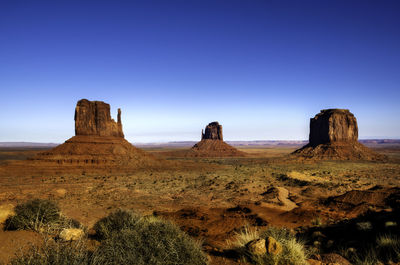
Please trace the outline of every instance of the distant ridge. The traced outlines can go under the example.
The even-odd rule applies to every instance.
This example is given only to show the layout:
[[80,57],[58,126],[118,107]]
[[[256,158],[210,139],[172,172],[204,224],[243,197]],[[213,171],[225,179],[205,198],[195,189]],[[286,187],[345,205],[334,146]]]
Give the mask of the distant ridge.
[[29,148],[27,147],[47,148],[45,147],[51,148],[56,146],[60,144],[56,143],[48,143],[30,142],[0,142],[0,147],[24,147]]
[[[249,141],[227,141],[225,142],[233,146],[255,146],[259,146],[272,147],[276,146],[289,147],[301,146],[309,142],[306,140],[253,140]],[[165,142],[143,143],[132,143],[138,147],[151,148],[164,147],[181,148],[190,147],[197,143],[196,141],[172,141],[170,142]],[[0,142],[0,147],[30,147],[45,148],[47,147],[52,148],[62,143],[52,143],[30,142]],[[368,146],[400,145],[400,139],[360,139],[359,142]]]

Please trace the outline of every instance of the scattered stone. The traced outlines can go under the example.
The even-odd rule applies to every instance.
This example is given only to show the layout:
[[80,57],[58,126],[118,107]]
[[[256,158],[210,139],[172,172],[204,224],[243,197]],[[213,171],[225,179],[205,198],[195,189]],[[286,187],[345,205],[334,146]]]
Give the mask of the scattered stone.
[[57,189],[56,191],[55,189],[54,195],[58,197],[61,197],[62,198],[66,196],[67,192],[67,190],[65,189]]
[[84,232],[82,229],[74,228],[66,228],[61,231],[59,235],[59,238],[64,241],[75,241],[80,239],[84,236]]
[[313,239],[318,238],[324,238],[327,237],[323,234],[321,233],[323,232],[318,231],[314,231],[312,234],[312,238],[315,238]]
[[314,259],[308,259],[307,262],[309,265],[322,265],[322,262]]
[[397,222],[390,221],[386,221],[388,222],[385,222],[385,227],[396,227],[397,226]]
[[372,230],[373,226],[372,226],[371,222],[359,222],[357,223],[356,224],[356,229],[359,231],[368,231]]
[[272,237],[268,236],[266,240],[267,252],[270,254],[277,255],[281,253],[282,251],[282,245],[278,242]]
[[246,247],[249,252],[255,255],[262,255],[266,253],[267,252],[266,245],[266,240],[264,239],[255,239],[246,244]]
[[9,217],[15,215],[14,208],[15,207],[11,204],[2,204],[4,205],[0,205],[0,224],[3,224],[6,220]]
[[335,253],[330,253],[328,254],[321,254],[321,261],[324,263],[330,264],[347,265],[351,265],[351,263],[346,259],[340,255]]

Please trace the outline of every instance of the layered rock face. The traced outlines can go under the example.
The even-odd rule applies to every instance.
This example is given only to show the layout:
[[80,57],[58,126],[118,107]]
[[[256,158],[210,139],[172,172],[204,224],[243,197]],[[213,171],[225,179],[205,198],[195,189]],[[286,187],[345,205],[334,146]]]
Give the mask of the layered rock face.
[[358,130],[357,121],[354,115],[348,109],[327,109],[322,111],[313,118],[310,119],[310,126],[309,143],[291,154],[301,158],[310,159],[346,160],[384,160],[385,156],[376,153],[358,142]]
[[210,123],[206,126],[205,131],[204,133],[202,130],[202,136],[201,140],[207,140],[205,139],[214,140],[219,140],[223,141],[222,129],[222,125],[215,121],[215,122]]
[[75,111],[75,135],[109,136],[120,137],[125,137],[122,130],[121,115],[121,111],[122,110],[118,109],[118,118],[116,123],[111,117],[110,112],[110,105],[104,102],[100,101],[91,101],[84,99],[78,101]]
[[358,138],[358,130],[357,121],[353,114],[349,110],[345,109],[327,109],[323,110],[313,118],[310,119],[310,125],[309,144],[312,146],[316,146],[320,144],[323,144],[335,142],[357,142]]

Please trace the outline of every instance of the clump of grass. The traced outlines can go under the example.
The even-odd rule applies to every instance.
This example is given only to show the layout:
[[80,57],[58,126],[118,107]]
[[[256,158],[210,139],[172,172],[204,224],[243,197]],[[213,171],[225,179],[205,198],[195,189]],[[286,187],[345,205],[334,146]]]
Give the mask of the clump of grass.
[[344,256],[350,260],[353,264],[360,265],[392,264],[400,262],[400,239],[397,235],[385,234],[377,236],[376,241],[368,247],[359,250],[358,253],[349,253],[345,252]]
[[[307,254],[303,243],[297,240],[295,236],[288,230],[284,228],[277,228],[271,227],[266,230],[258,232],[247,229],[237,235],[230,245],[235,246],[235,251],[245,259],[245,260],[254,264],[265,265],[278,265],[282,264],[301,265],[306,264]],[[266,238],[268,237],[272,237],[282,245],[282,252],[278,254],[271,254],[267,253],[263,255],[254,255],[246,250],[246,244],[252,240],[260,238]]]
[[247,243],[253,240],[260,238],[259,231],[255,229],[251,229],[247,224],[241,232],[236,232],[234,238],[235,239],[231,241],[227,241],[227,243],[228,247],[233,248],[240,248],[244,247]]
[[395,263],[400,262],[400,239],[397,235],[385,234],[386,235],[381,235],[377,237],[376,241],[377,249],[378,254],[381,260],[385,262],[393,262]]
[[9,263],[12,265],[52,265],[56,264],[75,265],[85,265],[92,264],[91,255],[86,249],[86,244],[85,240],[78,241],[65,243],[52,241],[54,240],[45,239],[43,245],[39,246],[32,246],[29,250],[24,253],[20,253]]
[[195,265],[199,264],[207,264],[207,259],[205,255],[201,250],[200,245],[173,224],[169,222],[153,218],[141,218],[134,227],[130,226],[126,229],[116,230],[103,240],[102,243],[94,254],[94,264],[144,264],[191,264]]
[[47,227],[57,223],[62,219],[60,214],[60,210],[56,203],[48,200],[34,199],[18,205],[15,208],[15,215],[8,218],[5,222],[4,230],[29,230],[40,231]]
[[99,220],[93,227],[96,232],[96,235],[100,240],[108,238],[115,232],[119,232],[123,230],[131,229],[135,229],[139,223],[141,218],[142,217],[130,211],[122,210],[120,209]]

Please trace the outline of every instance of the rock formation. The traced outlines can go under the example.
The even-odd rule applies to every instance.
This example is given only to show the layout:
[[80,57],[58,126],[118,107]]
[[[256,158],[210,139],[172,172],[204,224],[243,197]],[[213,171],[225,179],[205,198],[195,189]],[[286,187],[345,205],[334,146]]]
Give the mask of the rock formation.
[[379,160],[384,159],[384,156],[377,154],[368,148],[358,142],[358,130],[357,121],[354,115],[347,109],[326,109],[322,111],[313,118],[310,119],[310,126],[309,143],[292,154],[299,157],[313,159],[353,160]]
[[32,158],[33,162],[39,165],[43,164],[60,166],[64,169],[84,168],[84,172],[95,171],[92,169],[109,170],[117,167],[125,169],[152,166],[158,166],[165,162],[135,147],[125,140],[122,129],[121,114],[121,110],[118,108],[118,117],[116,122],[111,118],[110,111],[110,105],[101,101],[90,101],[82,98],[77,104],[75,111],[75,136],[69,139],[62,144],[48,151],[43,152]]
[[327,109],[323,110],[313,118],[310,119],[310,125],[309,144],[314,147],[320,144],[323,144],[335,142],[347,142],[352,143],[357,142],[358,138],[358,130],[357,123],[356,119],[353,114],[346,109]]
[[222,128],[222,124],[221,126],[217,121],[210,123],[206,126],[205,131],[205,133],[204,134],[202,129],[202,135],[201,140],[207,140],[205,139],[215,140],[219,140],[223,141]]
[[101,101],[91,101],[83,99],[78,102],[75,111],[75,135],[88,135],[107,136],[124,137],[122,130],[121,115],[121,111],[122,110],[118,109],[118,118],[116,123],[111,117],[110,112],[110,105]]
[[245,153],[240,151],[233,147],[223,141],[222,127],[219,123],[215,121],[208,124],[203,132],[203,129],[202,131],[201,141],[197,143],[187,152],[186,151],[184,156],[197,157],[228,157],[245,156]]

